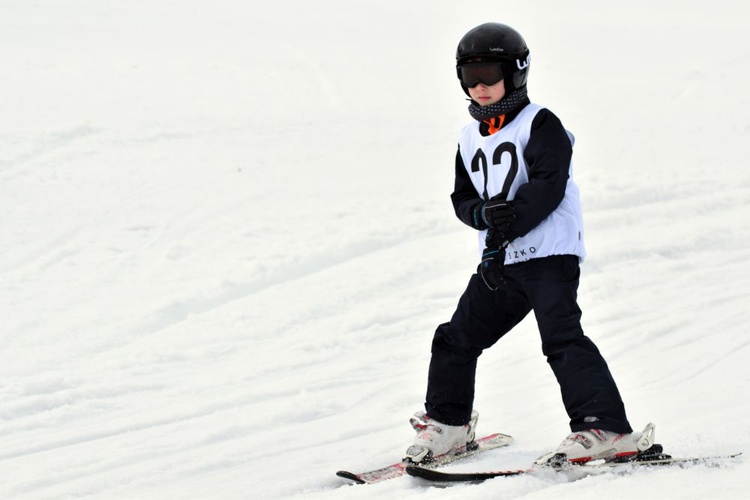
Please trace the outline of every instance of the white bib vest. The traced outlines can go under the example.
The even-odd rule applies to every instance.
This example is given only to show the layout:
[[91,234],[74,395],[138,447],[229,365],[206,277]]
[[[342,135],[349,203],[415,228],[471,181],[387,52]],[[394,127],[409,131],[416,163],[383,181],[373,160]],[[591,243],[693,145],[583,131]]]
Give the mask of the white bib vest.
[[[483,199],[488,200],[502,192],[506,194],[506,200],[513,200],[519,187],[529,182],[528,169],[524,157],[524,151],[530,136],[532,121],[542,106],[530,103],[509,123],[495,133],[485,137],[480,134],[478,121],[467,124],[461,131],[459,143],[463,163],[477,192]],[[573,179],[573,170],[571,162],[564,199],[551,214],[527,234],[514,240],[506,250],[506,265],[553,255],[577,255],[582,261],[585,256],[582,219],[579,190]],[[486,230],[479,232],[479,254],[485,249]],[[574,141],[572,134],[567,132],[572,145]]]

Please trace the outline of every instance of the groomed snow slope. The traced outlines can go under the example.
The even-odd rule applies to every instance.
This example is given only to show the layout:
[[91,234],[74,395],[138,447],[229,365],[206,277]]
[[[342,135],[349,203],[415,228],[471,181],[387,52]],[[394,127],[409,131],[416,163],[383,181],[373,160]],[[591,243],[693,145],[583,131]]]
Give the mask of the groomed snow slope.
[[[509,498],[743,498],[750,487],[750,465],[743,461],[721,468],[659,469],[582,477],[554,473],[437,489],[410,477],[361,488],[333,476],[337,469],[365,470],[397,460],[413,436],[407,418],[422,405],[432,332],[450,315],[477,260],[474,234],[454,217],[449,199],[457,132],[470,117],[453,69],[454,46],[467,29],[493,19],[521,30],[534,54],[529,86],[531,99],[552,109],[576,136],[576,176],[583,193],[588,251],[579,292],[586,330],[606,356],[636,428],[655,421],[658,440],[675,455],[750,451],[750,335],[750,176],[747,165],[750,6],[726,0],[605,3],[590,1],[487,2],[471,6],[445,1],[326,1],[155,0],[128,2],[9,0],[0,4],[0,226],[0,498],[192,499]],[[455,469],[519,468],[560,441],[568,427],[553,376],[541,354],[535,324],[530,318],[480,359],[476,404],[482,433],[502,431],[517,437],[512,447],[482,456]]]

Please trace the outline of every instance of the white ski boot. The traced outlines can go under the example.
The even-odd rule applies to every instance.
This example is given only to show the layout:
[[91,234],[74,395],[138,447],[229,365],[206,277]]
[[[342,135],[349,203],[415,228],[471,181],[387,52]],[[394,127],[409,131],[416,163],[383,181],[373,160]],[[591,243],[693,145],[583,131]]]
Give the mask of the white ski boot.
[[460,426],[452,426],[441,423],[427,416],[425,412],[419,411],[410,419],[410,423],[417,433],[413,443],[407,450],[404,459],[415,463],[428,462],[443,455],[450,453],[459,453],[471,448],[474,442],[478,415],[477,411],[472,411],[470,423]]
[[572,433],[566,437],[557,449],[537,459],[534,463],[541,465],[561,466],[567,463],[580,464],[594,460],[603,459],[608,461],[615,460],[625,460],[636,457],[640,453],[650,448],[654,445],[655,429],[654,424],[649,423],[642,432],[625,434],[597,429],[591,429]]

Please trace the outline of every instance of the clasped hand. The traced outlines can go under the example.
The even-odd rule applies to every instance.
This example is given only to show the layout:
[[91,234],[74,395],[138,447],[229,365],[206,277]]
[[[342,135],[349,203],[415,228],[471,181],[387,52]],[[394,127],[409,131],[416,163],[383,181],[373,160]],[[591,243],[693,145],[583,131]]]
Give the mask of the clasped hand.
[[484,222],[489,227],[485,243],[486,247],[483,252],[480,267],[480,275],[486,285],[490,290],[495,291],[505,285],[504,270],[506,255],[506,248],[508,244],[507,234],[511,224],[515,219],[515,214],[512,203],[506,199],[490,199],[481,207],[481,216]]
[[490,228],[495,230],[504,235],[507,234],[510,225],[515,219],[515,212],[511,201],[503,199],[492,199],[482,205],[481,212],[481,216],[485,224]]
[[490,290],[495,291],[504,286],[505,282],[504,271],[506,255],[506,248],[509,242],[503,238],[498,238],[499,234],[491,228],[488,232],[486,240],[486,247],[483,252],[480,267],[480,275],[486,285]]

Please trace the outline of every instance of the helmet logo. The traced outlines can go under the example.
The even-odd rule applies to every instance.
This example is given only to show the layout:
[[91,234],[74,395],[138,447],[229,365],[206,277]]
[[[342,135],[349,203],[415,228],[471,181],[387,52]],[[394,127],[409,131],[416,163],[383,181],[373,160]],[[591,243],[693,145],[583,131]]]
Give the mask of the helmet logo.
[[516,60],[516,64],[519,70],[523,70],[527,68],[529,66],[530,62],[530,54],[526,57],[525,61],[523,61],[519,59]]

